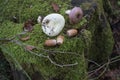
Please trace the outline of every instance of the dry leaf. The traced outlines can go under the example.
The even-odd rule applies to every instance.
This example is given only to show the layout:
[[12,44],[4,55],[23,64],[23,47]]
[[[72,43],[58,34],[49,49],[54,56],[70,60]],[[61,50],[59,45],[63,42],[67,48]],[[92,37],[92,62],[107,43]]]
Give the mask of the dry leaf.
[[57,11],[58,13],[59,9],[60,9],[58,4],[54,3],[52,3],[52,6],[56,13]]
[[26,50],[30,51],[36,48],[33,46],[28,45],[24,47],[26,48]]
[[30,19],[24,23],[23,31],[24,30],[25,31],[29,31],[30,33],[33,29],[33,26],[34,24],[32,20]]
[[21,38],[22,41],[25,41],[30,39],[30,36],[25,37]]

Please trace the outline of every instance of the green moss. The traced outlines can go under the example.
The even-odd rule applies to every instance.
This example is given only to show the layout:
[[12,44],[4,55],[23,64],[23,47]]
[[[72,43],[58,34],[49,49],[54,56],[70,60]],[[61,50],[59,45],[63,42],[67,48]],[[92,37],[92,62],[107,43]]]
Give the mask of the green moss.
[[[105,16],[103,9],[101,9],[99,8],[98,10],[100,9],[100,11],[95,11],[97,12],[94,14],[94,16],[91,20],[89,24],[89,29],[91,32],[93,37],[92,38],[92,43],[90,51],[89,56],[90,59],[99,63],[102,63],[107,61],[112,51],[114,42],[111,29],[109,24]],[[100,6],[99,4],[98,8],[99,6]],[[94,23],[96,24],[93,24]]]
[[2,14],[1,18],[3,21],[7,19],[9,20],[13,20],[12,19],[14,16],[18,18],[17,19],[20,21],[18,22],[23,22],[30,18],[34,19],[35,21],[39,15],[44,16],[48,15],[49,14],[54,12],[51,5],[52,2],[56,2],[60,7],[60,9],[59,13],[64,14],[65,16],[64,12],[65,14],[65,11],[68,7],[69,5],[67,4],[71,2],[67,1],[64,1],[64,4],[62,1],[58,0],[51,0],[47,1],[41,0],[34,0],[36,1],[31,0],[27,1],[27,0],[22,1],[20,0],[11,0],[7,1],[6,2],[4,1],[2,2],[1,0],[1,6],[4,6],[1,8],[2,12],[0,14],[1,16]]
[[91,38],[92,40],[92,35],[90,31],[85,29],[82,29],[81,32],[82,38],[85,44],[86,48],[90,49],[89,48],[91,45],[91,41],[92,43]]
[[[106,60],[112,49],[113,43],[113,39],[110,27],[106,19],[104,19],[105,21],[105,25],[97,19],[101,17],[101,15],[104,16],[102,4],[102,1],[98,2],[98,6],[97,10],[95,14],[91,19],[90,21],[87,21],[84,16],[80,22],[80,23],[73,25],[70,24],[68,19],[68,15],[65,14],[65,12],[70,5],[69,6],[70,1],[56,0],[51,0],[47,1],[43,0],[28,0],[30,1],[24,0],[25,1],[17,0],[10,0],[6,2],[3,1],[1,2],[5,4],[0,4],[0,5],[4,6],[4,9],[0,9],[2,10],[1,15],[1,20],[4,21],[1,25],[0,32],[0,38],[10,38],[13,36],[22,32],[23,24],[24,21],[31,18],[35,20],[36,22],[37,17],[40,15],[45,16],[51,13],[54,13],[54,10],[52,9],[51,2],[55,2],[60,5],[60,10],[58,13],[62,14],[65,18],[66,22],[65,26],[63,30],[60,34],[64,35],[65,39],[63,44],[59,46],[53,47],[45,47],[43,46],[46,39],[51,38],[49,39],[55,38],[56,40],[56,37],[49,37],[43,33],[42,28],[41,30],[41,25],[39,24],[34,25],[34,29],[33,31],[23,35],[22,36],[30,35],[30,39],[26,41],[20,41],[19,36],[14,39],[17,40],[22,44],[27,44],[31,45],[36,46],[40,49],[38,50],[32,50],[38,54],[49,55],[52,60],[59,64],[66,64],[77,63],[79,64],[74,66],[68,67],[64,67],[62,68],[55,65],[51,63],[48,59],[43,57],[39,57],[26,51],[20,46],[14,43],[10,43],[6,44],[0,46],[2,49],[7,58],[12,62],[12,57],[10,60],[10,54],[13,58],[17,58],[16,59],[26,72],[31,76],[35,71],[39,71],[42,76],[47,80],[54,78],[54,79],[67,80],[86,80],[86,68],[87,66],[85,61],[84,54],[87,50],[87,56],[94,61],[99,60],[99,62]],[[79,29],[83,27],[85,23],[89,23],[88,25],[88,29],[84,29],[76,36],[71,38],[66,35],[66,30],[69,28],[75,28]],[[13,16],[17,17],[19,21],[19,23],[13,23],[11,20]],[[4,49],[8,50],[7,51],[6,53]],[[72,54],[71,54],[67,52],[72,52]],[[8,56],[7,52],[10,53]],[[50,51],[55,51],[53,52]]]
[[[21,40],[21,43],[23,43],[36,46],[40,48],[41,49],[37,51],[35,50],[33,51],[38,52],[38,54],[50,55],[55,57],[51,57],[52,60],[59,64],[67,64],[78,63],[78,65],[71,67],[66,67],[62,68],[58,67],[51,63],[50,62],[48,59],[41,57],[36,56],[25,51],[24,50],[23,48],[13,43],[10,43],[6,44],[3,46],[2,47],[7,49],[11,54],[12,52],[12,56],[17,59],[17,60],[23,67],[25,63],[26,64],[30,65],[31,64],[35,65],[35,70],[40,71],[42,75],[43,75],[46,80],[48,80],[48,78],[57,77],[62,79],[63,78],[64,78],[64,80],[68,79],[68,75],[70,80],[79,80],[80,77],[81,77],[81,80],[84,78],[85,78],[86,68],[85,60],[83,55],[84,51],[84,43],[81,36],[78,36],[71,38],[65,36],[65,39],[64,44],[58,47],[48,48],[43,46],[45,40],[50,37],[45,35],[42,31],[41,26],[38,24],[37,23],[34,27],[34,29],[31,33],[27,33],[27,35],[30,35],[30,39],[29,40],[22,42]],[[22,30],[23,24],[16,24],[12,22],[7,21],[2,24],[0,32],[0,38],[10,38],[15,35],[21,32],[22,32]],[[42,49],[58,51],[64,52],[65,53],[61,53],[57,52],[52,55],[52,53],[48,52],[46,52],[43,50]],[[30,75],[34,73],[32,70],[27,70],[31,68],[32,67],[28,68],[26,67],[25,69]],[[68,52],[75,52],[75,53],[80,55],[78,57],[78,55],[66,53]],[[62,73],[65,73],[64,77],[62,74]],[[66,35],[67,34],[61,33],[62,34]],[[19,40],[18,38],[15,39]],[[83,75],[82,76],[78,76],[81,75]],[[76,71],[77,69],[77,73]]]

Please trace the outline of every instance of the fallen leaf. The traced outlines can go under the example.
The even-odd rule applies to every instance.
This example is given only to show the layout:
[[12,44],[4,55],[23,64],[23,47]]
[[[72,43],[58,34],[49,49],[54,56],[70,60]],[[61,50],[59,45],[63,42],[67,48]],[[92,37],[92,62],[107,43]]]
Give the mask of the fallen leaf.
[[35,49],[35,46],[27,45],[26,47],[25,45],[26,50],[31,51],[31,50]]
[[29,19],[30,20],[27,20],[24,24],[23,30],[26,31],[32,32],[31,31],[33,30],[33,26],[34,26],[33,20]]
[[30,36],[27,36],[20,39],[23,41],[25,41],[30,39]]
[[56,13],[57,11],[58,13],[59,9],[60,9],[58,4],[54,3],[52,3],[52,6]]

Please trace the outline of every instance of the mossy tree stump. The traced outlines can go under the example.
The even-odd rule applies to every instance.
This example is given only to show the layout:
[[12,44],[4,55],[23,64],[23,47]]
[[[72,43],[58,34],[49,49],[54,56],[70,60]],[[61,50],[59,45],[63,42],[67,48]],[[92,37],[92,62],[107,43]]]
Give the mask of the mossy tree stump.
[[[102,0],[101,1],[95,0],[90,0],[92,1],[86,0],[82,1],[79,6],[81,6],[84,11],[84,16],[80,22],[78,24],[72,25],[69,22],[68,15],[64,14],[67,9],[71,9],[73,6],[70,5],[70,0],[66,1],[58,0],[48,0],[50,1],[38,0],[34,1],[34,0],[27,1],[27,0],[22,1],[18,0],[10,0],[6,2],[3,1],[1,5],[4,6],[1,13],[2,16],[0,17],[2,22],[0,30],[0,43],[0,47],[4,53],[6,57],[6,58],[10,63],[12,67],[20,72],[22,71],[25,75],[26,74],[28,78],[34,80],[35,77],[36,79],[37,80],[87,80],[87,63],[85,57],[85,56],[90,59],[100,63],[107,61],[108,58],[113,46],[113,39],[112,34],[109,23],[108,22],[106,18],[103,6],[103,4]],[[23,24],[27,19],[32,19],[35,21],[39,15],[46,16],[47,14],[54,13],[54,11],[52,8],[51,3],[54,2],[61,6],[59,12],[57,12],[61,14],[65,17],[66,23],[66,24],[63,30],[63,31],[59,34],[64,35],[65,39],[63,44],[59,46],[55,47],[44,47],[44,41],[49,38],[52,38],[47,36],[42,32],[41,25],[39,24],[35,24],[34,26],[34,30],[25,34],[21,35],[24,36],[30,36],[30,39],[26,41],[21,41],[17,35],[13,40],[6,40],[6,41],[3,39],[9,39],[18,34],[22,32]],[[70,38],[66,35],[66,30],[70,28],[74,28],[79,29],[79,33],[77,36]],[[33,52],[25,50],[24,46],[28,45],[36,46],[38,48],[31,51]],[[12,22],[14,19],[17,23]],[[55,37],[51,37],[55,39],[57,38]],[[29,74],[30,77],[28,77]]]

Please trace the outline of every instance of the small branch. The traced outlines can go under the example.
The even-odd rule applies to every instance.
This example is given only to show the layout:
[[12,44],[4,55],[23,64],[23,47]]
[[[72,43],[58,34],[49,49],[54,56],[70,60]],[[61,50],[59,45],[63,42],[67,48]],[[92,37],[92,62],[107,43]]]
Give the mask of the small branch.
[[47,58],[51,63],[57,66],[62,67],[74,66],[78,64],[77,62],[72,64],[66,64],[62,65],[55,62],[47,55],[47,56],[40,53],[41,54],[36,53],[26,49],[25,47],[26,45],[17,40],[12,40],[13,43],[15,43],[20,46],[23,47],[24,50],[29,52],[30,53],[35,55],[39,57]]
[[0,38],[0,43],[1,41],[0,45],[10,42],[16,38],[17,37],[21,37],[19,36],[24,34],[28,33],[24,31],[10,38]]
[[116,60],[114,59],[120,58],[120,55],[112,58],[110,59],[112,60]]
[[106,62],[106,67],[105,68],[100,75],[96,78],[94,79],[99,79],[107,70],[109,66],[110,62],[110,60],[108,60],[107,64]]
[[101,66],[96,62],[88,59],[87,60],[86,58],[87,61],[93,63],[99,67]]
[[93,75],[94,73],[99,71],[100,70],[105,67],[105,68],[101,74],[96,78],[94,79],[97,79],[101,77],[105,72],[108,68],[110,64],[114,63],[115,62],[120,61],[120,59],[116,59],[120,57],[120,56],[118,56],[113,58],[112,58],[108,60],[108,62],[102,65],[98,68],[92,71],[88,72],[89,75],[90,73],[89,77]]
[[62,65],[58,64],[52,60],[48,55],[47,57],[51,63],[57,66],[62,67],[74,66],[78,64],[77,62],[73,64],[68,64]]
[[57,66],[62,67],[74,66],[78,64],[77,62],[73,64],[66,64],[64,65],[58,64],[52,60],[49,56],[46,56],[42,54],[38,54],[31,51],[27,50],[28,52],[37,56],[46,58],[53,64]]
[[57,53],[64,54],[68,54],[80,56],[80,55],[74,52],[68,52],[60,51],[56,50],[58,51],[53,50],[49,50],[43,49],[36,47],[34,47],[38,50],[42,50],[46,52],[50,52],[56,54]]
[[[25,48],[26,44],[24,44],[18,40],[15,40],[16,37],[20,38],[21,34],[22,35],[27,33],[24,31],[16,35],[9,39],[0,39],[0,41],[4,41],[5,40],[7,42],[11,42],[16,44],[20,46],[25,50],[32,54],[37,55],[35,56],[46,58],[53,64],[57,66],[62,67],[74,66],[78,64],[77,62],[72,64],[66,64],[62,65],[55,62],[49,57],[51,56],[46,55],[48,56],[41,54],[35,53],[29,50],[28,50]],[[38,50],[44,50],[46,52],[58,53],[65,54],[73,54],[78,56],[80,55],[73,52],[66,52],[58,51],[54,51],[50,50],[40,49],[38,47],[34,47]]]

